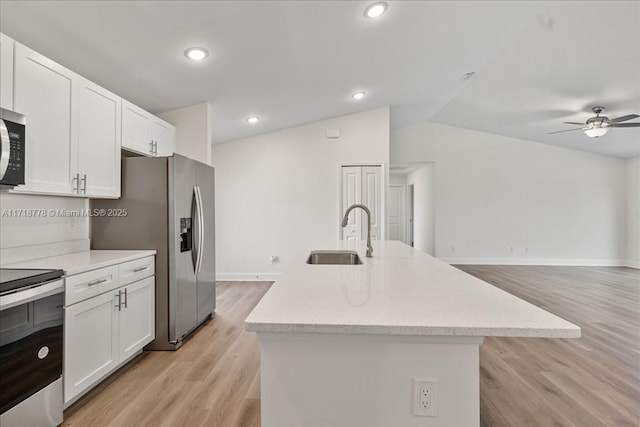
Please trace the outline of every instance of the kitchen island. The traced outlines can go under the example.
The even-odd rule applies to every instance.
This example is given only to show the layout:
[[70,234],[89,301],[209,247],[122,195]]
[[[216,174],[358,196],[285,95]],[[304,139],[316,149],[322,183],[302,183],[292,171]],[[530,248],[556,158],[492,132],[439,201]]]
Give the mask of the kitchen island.
[[[485,336],[565,338],[580,338],[579,327],[434,258],[397,241],[374,241],[373,257],[365,258],[366,246],[362,241],[319,242],[308,247],[272,287],[245,321],[246,329],[257,333],[261,357],[261,417],[263,426],[402,426],[419,425],[442,426],[478,426],[480,421],[479,406],[479,348]],[[362,265],[312,265],[305,262],[310,250],[356,250],[362,261]],[[419,391],[426,385],[429,394],[426,407],[420,407]]]

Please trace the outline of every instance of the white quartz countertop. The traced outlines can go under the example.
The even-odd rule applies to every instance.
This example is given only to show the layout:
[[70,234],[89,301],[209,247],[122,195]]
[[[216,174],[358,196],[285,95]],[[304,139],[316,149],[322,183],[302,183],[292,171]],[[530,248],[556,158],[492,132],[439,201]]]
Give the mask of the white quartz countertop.
[[10,264],[1,266],[4,268],[31,268],[54,269],[62,269],[68,277],[69,276],[96,269],[113,265],[149,256],[156,255],[156,250],[91,250],[86,251],[57,256],[37,259],[28,261]]
[[[372,258],[365,258],[366,245],[361,241],[335,241],[312,244],[299,256],[270,289],[246,319],[245,324],[247,330],[261,332],[335,333],[446,336],[492,336],[525,337],[578,338],[581,332],[579,327],[559,317],[398,241],[376,241]],[[306,260],[310,250],[329,250],[333,249],[356,250],[363,261],[363,265],[308,265]]]

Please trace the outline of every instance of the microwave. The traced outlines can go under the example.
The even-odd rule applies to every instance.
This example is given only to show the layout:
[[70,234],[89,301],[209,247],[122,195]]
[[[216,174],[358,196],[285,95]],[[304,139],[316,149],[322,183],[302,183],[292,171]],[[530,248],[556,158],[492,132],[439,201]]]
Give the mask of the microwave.
[[13,187],[25,183],[25,156],[26,134],[26,121],[25,116],[3,109],[0,112],[0,185],[3,187]]

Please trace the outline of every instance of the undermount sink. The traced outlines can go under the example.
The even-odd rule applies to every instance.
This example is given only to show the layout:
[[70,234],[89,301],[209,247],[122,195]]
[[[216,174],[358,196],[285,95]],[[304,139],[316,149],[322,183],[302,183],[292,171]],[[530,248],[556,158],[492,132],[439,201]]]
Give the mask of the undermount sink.
[[356,265],[363,264],[356,251],[346,251],[324,250],[311,251],[306,263],[310,264],[339,265]]

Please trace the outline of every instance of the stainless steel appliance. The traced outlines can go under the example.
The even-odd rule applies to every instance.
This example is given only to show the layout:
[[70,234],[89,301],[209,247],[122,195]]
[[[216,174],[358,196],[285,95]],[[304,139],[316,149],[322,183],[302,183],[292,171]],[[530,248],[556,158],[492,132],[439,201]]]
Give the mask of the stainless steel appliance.
[[[156,339],[145,349],[156,350],[176,350],[187,336],[215,313],[214,181],[214,169],[210,166],[179,155],[169,157],[152,158],[142,157],[127,157],[122,159],[122,185],[121,198],[116,200],[92,200],[92,210],[104,209],[105,216],[94,216],[92,220],[92,249],[156,249]],[[117,212],[120,216],[109,217],[108,212]]]
[[61,270],[4,269],[0,269],[0,423],[1,427],[24,426],[57,426],[63,422],[62,372],[64,283],[61,278],[63,274]]
[[25,125],[25,117],[19,114],[4,109],[0,109],[0,188],[10,188],[25,183],[25,134],[26,130]]

